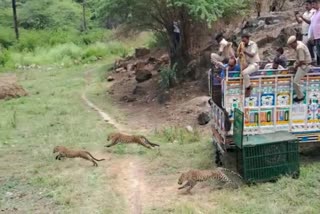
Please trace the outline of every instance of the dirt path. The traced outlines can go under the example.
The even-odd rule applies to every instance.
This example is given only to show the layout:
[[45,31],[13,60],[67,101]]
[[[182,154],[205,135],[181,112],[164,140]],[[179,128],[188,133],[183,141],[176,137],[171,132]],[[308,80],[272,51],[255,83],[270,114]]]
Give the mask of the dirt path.
[[146,187],[145,178],[145,173],[143,167],[141,167],[141,163],[139,159],[134,157],[124,157],[126,158],[116,159],[116,163],[112,164],[112,167],[107,170],[111,174],[116,176],[116,187],[125,199],[128,205],[128,213],[133,214],[141,214],[143,210],[143,205],[147,194],[145,193]]
[[[143,209],[142,208],[142,201],[145,201],[145,188],[146,184],[144,182],[144,170],[141,166],[139,158],[133,157],[124,157],[126,158],[118,159],[113,163],[111,169],[111,173],[117,176],[117,188],[123,195],[127,202],[129,211],[130,214],[141,214]],[[125,127],[118,123],[110,117],[110,115],[105,112],[100,108],[93,103],[87,98],[86,93],[91,81],[91,74],[94,70],[90,70],[85,73],[86,87],[81,96],[81,97],[86,104],[95,111],[96,111],[103,120],[113,126],[119,131],[124,132],[126,131]],[[105,173],[110,173],[108,168],[109,171]]]
[[111,117],[110,115],[105,112],[100,108],[97,106],[87,98],[86,94],[91,81],[91,73],[95,70],[93,69],[92,69],[85,72],[85,76],[86,86],[81,96],[82,99],[88,107],[92,108],[93,110],[97,112],[102,119],[103,120],[113,126],[119,131],[125,131],[125,128]]

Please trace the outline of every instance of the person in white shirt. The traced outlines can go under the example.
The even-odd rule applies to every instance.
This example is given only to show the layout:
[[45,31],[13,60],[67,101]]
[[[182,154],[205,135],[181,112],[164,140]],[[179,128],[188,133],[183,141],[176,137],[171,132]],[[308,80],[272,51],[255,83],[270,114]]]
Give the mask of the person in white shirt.
[[311,20],[313,16],[316,12],[316,10],[312,8],[312,2],[311,0],[307,0],[305,3],[305,7],[306,11],[302,15],[297,12],[295,12],[295,17],[298,23],[301,24],[301,32],[303,37],[302,41],[308,48],[310,52],[311,56],[312,59],[315,60],[314,46],[313,44],[309,42],[309,30],[311,22]]
[[276,69],[283,70],[284,68],[281,64],[285,63],[283,61],[283,60],[278,57],[275,57],[273,61],[273,63],[269,63],[265,65],[264,69]]
[[180,42],[180,33],[181,33],[180,31],[179,22],[175,21],[173,23],[174,42],[175,49],[177,48]]
[[221,33],[217,35],[215,39],[219,43],[219,47],[218,54],[212,53],[211,56],[211,61],[214,62],[218,61],[223,62],[221,61],[228,59],[228,60],[231,58],[235,58],[235,56],[234,51],[232,47],[232,43],[227,41],[224,37]]

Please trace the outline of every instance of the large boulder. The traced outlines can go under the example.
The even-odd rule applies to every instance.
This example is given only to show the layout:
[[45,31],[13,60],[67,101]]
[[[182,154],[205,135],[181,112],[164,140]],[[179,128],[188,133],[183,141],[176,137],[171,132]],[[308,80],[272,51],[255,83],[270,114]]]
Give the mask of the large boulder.
[[144,82],[152,78],[152,74],[150,70],[142,69],[144,70],[138,70],[136,73],[136,78],[135,78],[138,83]]
[[211,119],[210,116],[211,115],[207,112],[202,112],[204,113],[199,114],[198,119],[198,124],[201,125],[205,125],[209,123]]
[[136,48],[135,51],[135,57],[137,58],[145,56],[149,54],[150,54],[150,50],[146,48]]

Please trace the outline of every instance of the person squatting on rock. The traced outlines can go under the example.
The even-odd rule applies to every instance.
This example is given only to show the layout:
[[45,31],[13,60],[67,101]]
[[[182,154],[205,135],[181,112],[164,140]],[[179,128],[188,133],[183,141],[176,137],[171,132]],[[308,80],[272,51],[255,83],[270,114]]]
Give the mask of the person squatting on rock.
[[211,62],[214,63],[221,62],[225,60],[227,61],[228,59],[236,57],[235,56],[232,46],[232,43],[227,41],[224,37],[222,33],[219,33],[215,38],[215,40],[219,43],[219,47],[218,54],[214,53],[211,54]]
[[251,40],[250,39],[250,35],[248,34],[243,34],[242,37],[242,41],[239,46],[238,50],[238,54],[241,62],[245,60],[245,63],[241,63],[241,67],[242,71],[241,72],[243,76],[243,83],[245,87],[245,97],[250,97],[252,88],[250,80],[250,74],[251,74],[258,71],[259,70],[259,66],[258,64],[260,61],[259,53],[257,44]]
[[314,43],[315,47],[316,47],[317,59],[317,64],[320,65],[320,0],[313,0],[312,2],[312,6],[316,11],[314,15],[312,16],[309,31],[309,40]]
[[284,53],[284,49],[281,47],[277,49],[276,52],[276,57],[280,59],[280,65],[285,68],[287,68],[288,64],[288,60],[285,54]]
[[305,3],[305,7],[306,11],[301,15],[298,11],[295,11],[295,16],[296,20],[300,25],[301,23],[301,29],[302,37],[303,35],[302,41],[308,48],[312,58],[315,61],[314,45],[313,42],[309,42],[309,31],[311,20],[313,16],[316,12],[316,10],[312,8],[312,0],[307,0]]
[[285,68],[281,65],[284,63],[283,60],[278,57],[275,57],[272,63],[269,63],[265,65],[264,69],[278,69],[282,70]]
[[304,94],[302,90],[302,88],[300,84],[301,79],[310,71],[311,67],[311,62],[312,62],[310,53],[307,47],[303,42],[299,41],[296,40],[298,39],[294,36],[289,37],[289,38],[287,43],[289,47],[293,48],[296,52],[296,61],[293,68],[290,69],[296,72],[293,83],[293,87],[295,92],[297,96],[292,100],[295,102],[300,102],[304,100]]

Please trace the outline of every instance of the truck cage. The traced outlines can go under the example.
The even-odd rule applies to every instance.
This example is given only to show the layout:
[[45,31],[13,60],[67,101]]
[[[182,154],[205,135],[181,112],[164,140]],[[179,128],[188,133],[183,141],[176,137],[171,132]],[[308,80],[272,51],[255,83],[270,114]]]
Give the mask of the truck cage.
[[[209,93],[213,100],[211,107],[213,136],[217,142],[220,149],[225,150],[230,147],[234,146],[232,138],[232,126],[229,132],[225,124],[229,121],[233,124],[234,110],[237,108],[244,112],[244,136],[248,136],[271,133],[279,131],[287,131],[297,136],[301,143],[320,142],[320,67],[315,67],[302,79],[301,84],[305,93],[305,100],[300,103],[293,103],[294,92],[293,85],[294,74],[287,69],[279,70],[272,69],[260,70],[250,76],[251,81],[253,88],[251,96],[247,98],[244,97],[244,87],[239,72],[227,72],[224,79],[222,79],[220,86],[214,84],[216,76],[211,68],[209,75]],[[227,111],[228,115],[224,113]]]

